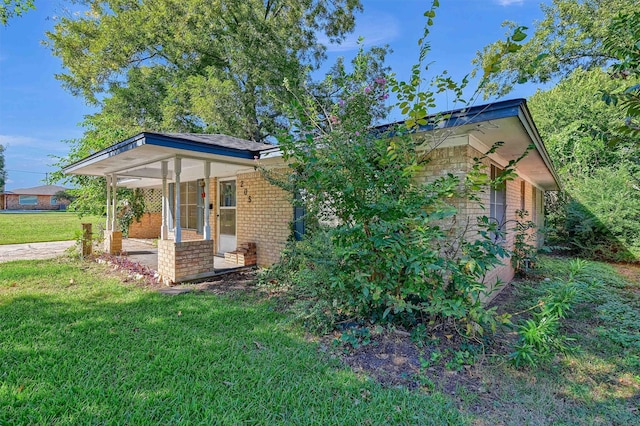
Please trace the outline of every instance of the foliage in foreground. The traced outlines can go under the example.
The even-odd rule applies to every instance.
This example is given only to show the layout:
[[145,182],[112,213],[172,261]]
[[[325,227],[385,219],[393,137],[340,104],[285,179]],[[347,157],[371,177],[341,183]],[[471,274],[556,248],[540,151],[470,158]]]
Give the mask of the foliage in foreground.
[[250,296],[220,296],[209,293],[193,293],[176,297],[167,296],[110,278],[103,267],[61,260],[3,263],[0,273],[0,424],[94,424],[98,423],[157,424],[408,424],[461,424],[465,422],[442,394],[435,392],[429,395],[412,393],[405,389],[386,389],[345,369],[318,353],[316,345],[305,341],[300,333],[282,326],[282,316],[274,311],[270,303]]

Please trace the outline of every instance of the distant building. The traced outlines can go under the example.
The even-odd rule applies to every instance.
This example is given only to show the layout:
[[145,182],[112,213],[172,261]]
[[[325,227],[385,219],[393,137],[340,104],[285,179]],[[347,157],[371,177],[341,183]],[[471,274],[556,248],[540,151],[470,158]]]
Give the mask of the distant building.
[[61,191],[65,191],[68,189],[61,186],[53,185],[44,185],[36,187],[16,189],[0,193],[0,210],[65,210],[69,203],[69,200],[59,200],[56,195]]

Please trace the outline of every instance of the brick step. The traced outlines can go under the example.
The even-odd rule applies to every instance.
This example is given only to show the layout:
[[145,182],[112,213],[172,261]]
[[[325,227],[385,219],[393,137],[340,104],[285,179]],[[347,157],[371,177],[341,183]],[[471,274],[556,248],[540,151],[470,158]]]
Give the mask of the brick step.
[[249,266],[257,264],[257,256],[256,243],[243,243],[237,250],[230,252],[226,252],[224,255],[226,263],[227,262],[236,264],[240,266]]

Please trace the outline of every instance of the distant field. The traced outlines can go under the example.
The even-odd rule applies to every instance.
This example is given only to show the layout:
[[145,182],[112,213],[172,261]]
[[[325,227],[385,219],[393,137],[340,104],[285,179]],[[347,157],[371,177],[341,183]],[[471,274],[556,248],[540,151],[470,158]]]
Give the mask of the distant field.
[[74,240],[80,235],[82,223],[92,223],[96,232],[97,225],[105,220],[97,216],[84,216],[81,220],[76,213],[64,212],[44,212],[42,213],[0,213],[0,245],[39,242]]

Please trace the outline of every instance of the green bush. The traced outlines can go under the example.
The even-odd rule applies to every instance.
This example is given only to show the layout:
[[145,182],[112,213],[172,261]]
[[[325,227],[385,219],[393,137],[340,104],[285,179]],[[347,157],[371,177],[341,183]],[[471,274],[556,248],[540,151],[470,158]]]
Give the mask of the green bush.
[[[464,200],[472,199],[480,203],[479,193],[515,177],[514,167],[519,159],[510,162],[494,182],[488,177],[485,156],[476,159],[473,169],[463,178],[451,174],[426,182],[420,176],[432,153],[451,133],[436,127],[448,117],[427,114],[437,92],[452,90],[459,101],[463,89],[445,76],[435,78],[435,89],[423,91],[419,66],[414,67],[412,81],[399,83],[390,75],[371,75],[371,54],[361,50],[355,60],[353,73],[339,67],[322,85],[332,96],[319,98],[313,90],[290,107],[291,128],[279,137],[279,145],[290,169],[288,174],[262,170],[272,183],[290,192],[293,199],[318,226],[308,226],[303,242],[292,241],[281,261],[263,281],[295,289],[298,298],[294,310],[306,325],[318,330],[331,321],[388,321],[410,326],[420,323],[444,325],[469,336],[479,336],[496,327],[494,311],[483,308],[482,299],[487,290],[483,282],[487,272],[501,263],[509,252],[494,237],[500,234],[497,223],[485,216],[465,222],[457,217],[457,206]],[[398,105],[408,117],[404,124],[377,131],[370,130],[380,105],[391,93],[398,95]],[[429,133],[414,131],[429,123],[437,128]],[[497,142],[490,153],[501,145]]]
[[606,168],[597,170],[590,176],[574,180],[568,190],[572,197],[565,205],[566,218],[563,226],[570,245],[582,255],[589,258],[619,261],[637,261],[640,254],[640,191],[637,183],[629,171],[628,166],[623,164],[617,168]]

